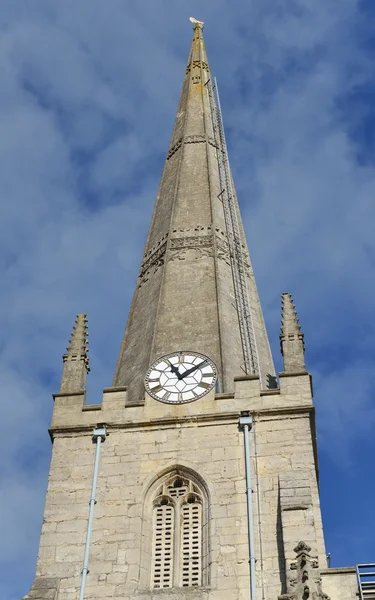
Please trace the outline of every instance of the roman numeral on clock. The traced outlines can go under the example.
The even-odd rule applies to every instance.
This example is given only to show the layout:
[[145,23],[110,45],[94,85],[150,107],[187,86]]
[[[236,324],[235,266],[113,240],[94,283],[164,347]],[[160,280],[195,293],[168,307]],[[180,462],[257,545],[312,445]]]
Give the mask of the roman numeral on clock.
[[199,384],[199,388],[200,387],[204,389],[206,389],[210,388],[210,384],[205,382],[200,382]]
[[157,386],[150,388],[153,393],[157,393],[161,391],[163,389],[161,385],[157,385]]

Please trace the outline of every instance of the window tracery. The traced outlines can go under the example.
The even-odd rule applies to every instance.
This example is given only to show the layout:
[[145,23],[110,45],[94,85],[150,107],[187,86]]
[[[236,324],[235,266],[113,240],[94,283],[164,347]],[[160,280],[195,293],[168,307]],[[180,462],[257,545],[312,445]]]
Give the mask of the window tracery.
[[176,587],[194,587],[202,585],[202,565],[204,499],[202,491],[196,483],[186,476],[175,473],[166,479],[157,489],[153,497],[152,508],[152,525],[153,529],[152,540],[151,587],[158,589]]

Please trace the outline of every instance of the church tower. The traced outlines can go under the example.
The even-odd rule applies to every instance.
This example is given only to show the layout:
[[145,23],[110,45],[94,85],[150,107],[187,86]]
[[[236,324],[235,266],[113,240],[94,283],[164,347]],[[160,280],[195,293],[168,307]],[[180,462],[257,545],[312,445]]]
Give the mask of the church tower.
[[156,600],[243,600],[310,599],[355,600],[357,591],[354,569],[328,569],[320,511],[314,413],[310,374],[305,370],[304,339],[290,294],[282,294],[281,350],[285,367],[277,380],[228,160],[217,87],[210,71],[203,36],[203,24],[194,20],[193,37],[171,141],[164,166],[139,275],[111,387],[105,388],[101,405],[85,404],[85,384],[88,368],[86,315],[78,315],[66,354],[60,392],[55,394],[51,431],[53,449],[36,576],[26,600]]

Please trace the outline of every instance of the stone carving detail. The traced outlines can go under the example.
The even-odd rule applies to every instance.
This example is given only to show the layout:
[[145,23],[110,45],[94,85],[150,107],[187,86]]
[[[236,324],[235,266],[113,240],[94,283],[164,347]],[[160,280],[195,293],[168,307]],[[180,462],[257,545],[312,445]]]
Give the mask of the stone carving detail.
[[[171,248],[169,255],[169,261],[180,260],[185,260],[186,258],[187,251],[193,249],[191,246],[190,247],[180,248]],[[196,260],[200,259],[204,257],[213,257],[213,248],[208,246],[204,247],[205,246],[198,246],[194,248],[195,252],[195,258]]]
[[185,136],[182,141],[186,144],[193,143],[202,143],[207,142],[214,147],[217,148],[217,146],[214,139],[210,137],[203,135],[198,134],[196,135]]
[[[230,251],[227,234],[223,231],[216,227],[216,239],[217,255],[218,259],[223,260],[227,265],[231,266],[231,256]],[[248,257],[247,248],[242,244],[243,254],[243,258],[247,276],[250,277],[253,275],[250,263]]]
[[158,268],[164,264],[164,256],[166,251],[167,243],[166,239],[168,235],[167,233],[158,243],[147,252],[141,265],[139,276],[139,282],[138,287],[140,287],[148,280],[148,276],[153,269],[154,274],[158,269]]
[[331,600],[322,590],[321,585],[321,579],[318,567],[318,562],[317,558],[310,555],[311,549],[305,542],[301,541],[294,549],[296,555],[296,560],[290,563],[290,570],[295,573],[288,575],[288,593],[279,596],[277,600]]
[[208,73],[209,69],[208,64],[203,61],[199,60],[194,60],[193,63],[192,67],[193,69],[197,68],[201,68],[207,71]]
[[205,135],[197,134],[195,135],[183,136],[185,137],[181,138],[172,146],[171,146],[167,154],[167,161],[181,148],[182,143],[186,144],[197,143],[203,143],[207,142],[213,147],[217,148],[217,146],[214,139],[210,137],[206,137]]
[[210,145],[217,149],[219,148],[214,139],[215,138],[209,137],[208,136],[208,140],[207,140]]
[[227,240],[222,238],[217,235],[216,240],[217,256],[219,260],[223,260],[228,266],[231,266],[231,264],[229,246]]
[[191,135],[189,136],[185,136],[183,140],[185,144],[194,143],[199,143],[206,142],[206,136],[202,135]]
[[175,238],[171,240],[171,248],[194,248],[211,245],[212,243],[212,236],[198,236],[196,237],[187,237]]
[[[195,250],[195,259],[199,259],[206,256],[213,256],[213,238],[211,226],[206,227],[198,225],[193,229],[174,229],[172,233],[182,234],[171,239],[170,243],[169,260],[185,260],[186,256],[188,250]],[[195,231],[198,235],[194,234]]]
[[203,61],[199,60],[194,60],[192,64],[190,63],[187,65],[185,74],[188,74],[191,70],[192,69],[201,68],[206,71],[209,72],[209,67],[207,63]]
[[147,260],[153,255],[155,251],[157,251],[160,247],[167,239],[169,234],[167,232],[146,252],[144,254],[142,265],[144,264],[146,260]]
[[181,146],[182,142],[182,138],[180,138],[168,151],[166,159],[169,160],[173,155]]
[[250,262],[248,256],[246,249],[244,249],[243,252],[243,257],[246,274],[248,278],[254,277],[254,276]]
[[[177,235],[170,240],[169,253],[168,259],[172,261],[175,260],[185,260],[188,250],[195,250],[195,260],[208,256],[210,257],[214,256],[214,238],[211,226],[196,225],[194,228],[180,229],[173,229],[172,233]],[[140,270],[138,287],[141,287],[148,279],[151,272],[155,273],[165,262],[165,255],[167,247],[167,242],[168,234],[165,234],[144,256]],[[215,231],[216,255],[218,259],[224,261],[229,267],[231,264],[230,251],[226,233],[216,227]],[[247,268],[246,257],[244,257]]]
[[[212,229],[211,225],[206,227],[198,224],[193,228],[173,229],[172,232],[175,233],[187,234],[187,236],[191,236],[191,232],[204,232],[209,233],[213,230]],[[173,238],[177,240],[177,237]],[[184,237],[182,234],[181,238]]]

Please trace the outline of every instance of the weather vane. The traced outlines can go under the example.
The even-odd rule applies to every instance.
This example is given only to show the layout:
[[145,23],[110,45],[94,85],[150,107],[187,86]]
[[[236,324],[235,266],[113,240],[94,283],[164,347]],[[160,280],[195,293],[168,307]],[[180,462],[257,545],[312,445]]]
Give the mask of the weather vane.
[[194,18],[193,17],[189,17],[189,20],[193,23],[199,25],[202,29],[204,25],[204,22],[197,20]]

